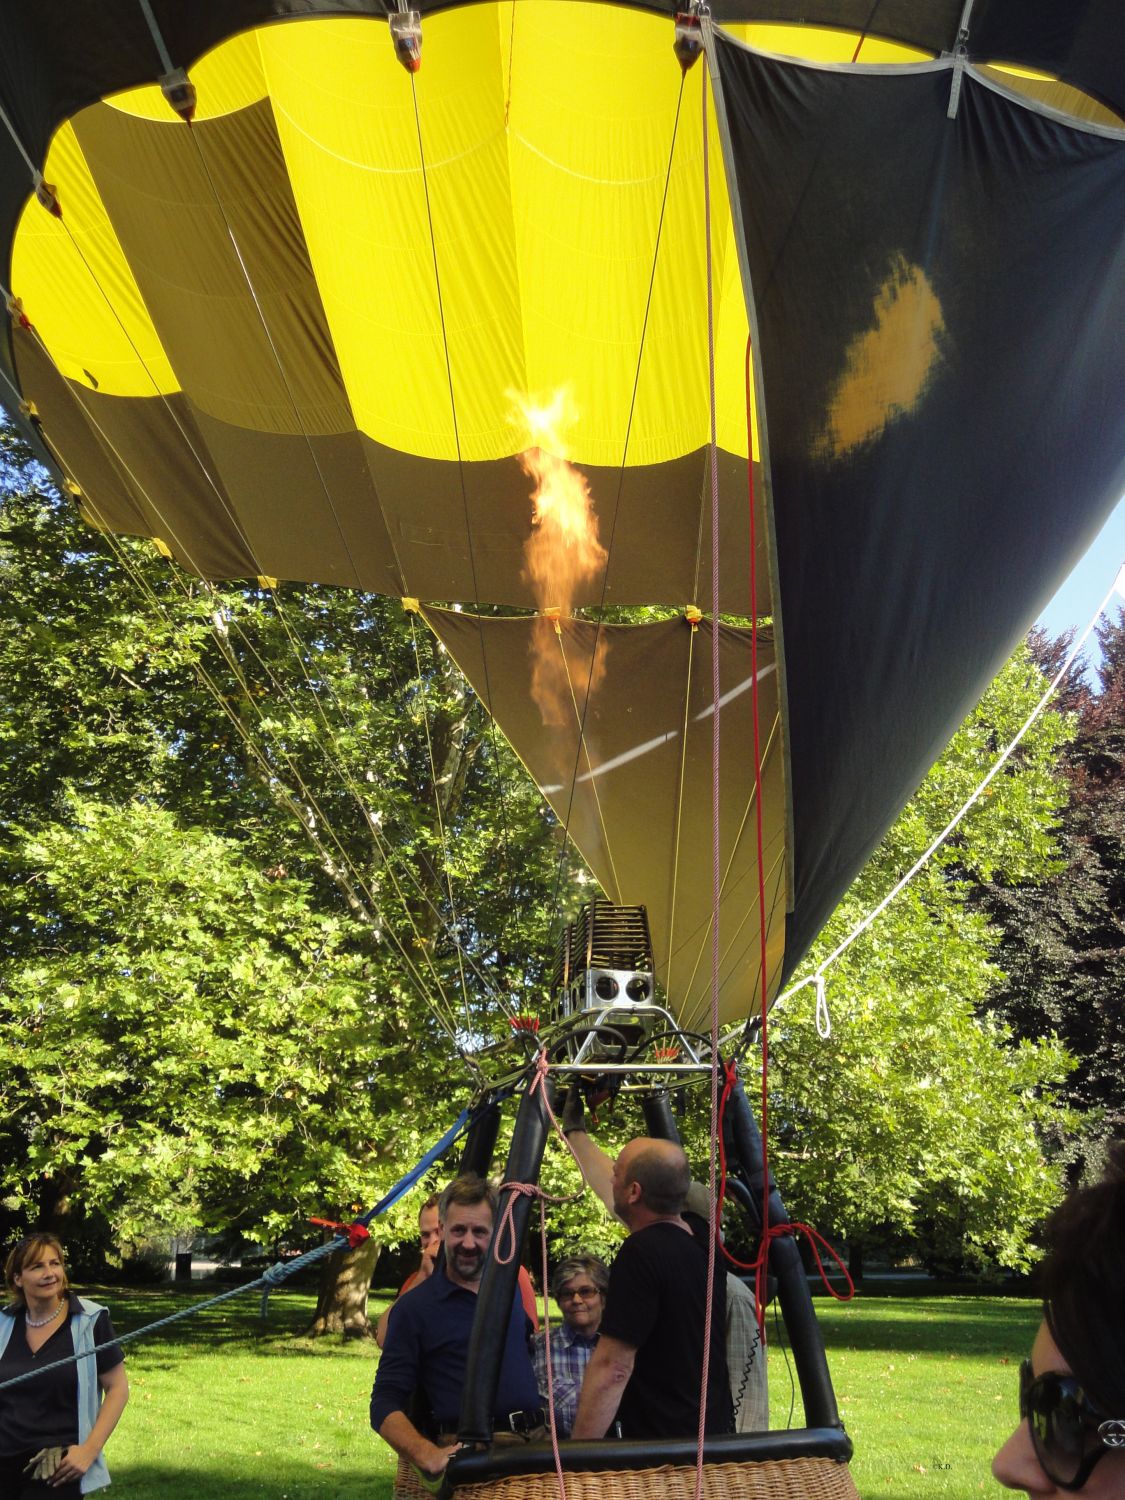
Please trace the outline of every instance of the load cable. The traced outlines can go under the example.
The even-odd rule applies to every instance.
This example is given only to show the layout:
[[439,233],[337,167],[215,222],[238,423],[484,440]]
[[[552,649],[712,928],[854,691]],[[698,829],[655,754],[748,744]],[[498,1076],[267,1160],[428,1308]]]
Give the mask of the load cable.
[[594,669],[603,621],[600,615],[605,611],[609,573],[622,497],[626,468],[656,280],[656,274],[668,201],[684,93],[684,75],[681,76],[673,121],[659,213],[655,231],[649,277],[637,351],[611,523],[605,548],[607,556],[603,571],[601,592],[595,624],[595,639],[579,724],[579,742],[571,775],[566,815],[562,822],[563,838],[556,869],[555,886],[551,904],[552,922],[548,937],[549,946],[553,945],[557,922],[562,916],[561,888],[578,779],[578,769],[592,693]]
[[521,925],[522,908],[516,891],[516,876],[509,843],[510,817],[506,796],[502,757],[498,748],[487,653],[485,645],[479,586],[470,515],[456,396],[428,172],[415,72],[409,74],[425,209],[439,320],[459,483],[473,591],[473,604],[483,671],[484,699],[500,793],[503,863],[508,883],[508,899],[505,905],[511,910],[517,944],[523,936]]
[[[708,1179],[709,1231],[707,1241],[707,1273],[695,1475],[695,1500],[702,1500],[704,1457],[718,1227],[716,1203],[716,1145],[719,1126],[719,1062],[720,908],[722,887],[720,773],[721,739],[721,694],[719,617],[720,577],[718,453],[712,249],[711,197],[707,109],[710,57],[702,77],[701,100],[703,196],[705,244],[711,507],[712,648],[711,653],[713,710],[712,737],[711,985],[710,990],[710,1135],[708,1145]],[[701,24],[709,33],[709,12],[705,5],[699,7]]]
[[[166,408],[184,440],[188,449],[217,498],[249,556],[254,560],[254,550],[221,491],[164,393],[160,389],[147,364],[84,252],[60,213],[64,229],[89,276],[105,302],[111,314],[117,322],[156,393]],[[122,472],[144,498],[171,541],[177,546],[192,568],[202,576],[204,571],[195,564],[190,548],[181,539],[158,503],[134,473],[110,437],[98,421],[93,412],[80,397],[74,383],[64,379],[64,383],[71,396],[86,420],[103,442]],[[288,752],[281,750],[310,806],[314,808],[336,846],[345,864],[349,866],[357,884],[364,885],[363,880],[339,838],[311,792],[304,784],[299,772]],[[357,798],[370,837],[380,852],[408,921],[415,927],[415,936],[419,936],[408,904],[402,896],[386,850],[381,847],[380,840],[366,807],[353,782],[350,789]],[[291,627],[286,620],[276,593],[270,590],[276,609],[292,651],[304,672],[303,660]],[[28,329],[46,358],[54,365],[53,357],[35,326],[25,319]],[[265,717],[243,679],[241,683],[252,706],[263,724]],[[232,626],[245,641],[249,649],[257,656],[256,652],[237,619],[232,618]],[[270,674],[275,686],[292,703],[292,696],[286,687]],[[312,832],[308,817],[298,812],[298,820],[312,838]],[[357,902],[356,907],[374,929],[377,925],[363,907],[362,903]],[[440,993],[442,989],[441,980],[427,954],[434,981]],[[319,740],[317,747],[328,762],[332,765],[332,755]],[[456,1045],[455,1029],[443,1021],[442,1025]],[[236,722],[249,747],[251,743],[236,715],[232,716],[232,722]],[[224,646],[221,631],[215,630],[216,640],[222,651]],[[419,981],[419,988],[429,1003],[433,1003],[424,986]],[[103,518],[99,518],[100,527],[109,535],[110,529]],[[224,649],[223,653],[233,671],[232,654]],[[336,862],[332,861],[324,868],[331,874]],[[323,722],[329,727],[324,719],[323,710],[317,698],[317,705]],[[95,509],[86,495],[87,502],[92,514]],[[209,583],[203,578],[203,587],[212,588]],[[354,890],[349,893],[349,900],[355,900]],[[374,902],[373,893],[368,889],[368,897]],[[464,1050],[458,1044],[458,1049],[465,1058]],[[400,951],[405,959],[405,952],[399,943]],[[269,776],[275,774],[270,767]],[[389,929],[389,925],[384,922],[383,926]],[[420,942],[425,952],[425,944]],[[214,686],[208,681],[209,688]]]
[[[90,262],[81,244],[72,232],[69,223],[63,215],[56,196],[51,189],[49,204],[40,193],[40,199],[59,220],[81,264],[105,303],[109,312],[118,325],[126,340],[184,441],[188,449],[231,524],[236,534],[261,575],[261,564],[257,561],[254,549],[226,498],[198,451],[175,410],[162,390],[117,309]],[[303,423],[283,366],[278,355],[258,298],[205,160],[200,153],[200,164],[207,177],[215,201],[223,220],[267,339],[274,354],[281,377],[299,425],[311,452],[311,443]],[[116,461],[147,501],[157,518],[192,566],[203,577],[203,570],[197,567],[191,557],[190,549],[183,544],[151,496],[131,471],[114,444],[98,423],[91,412],[79,398],[72,382],[63,380],[65,384],[89,423],[94,427]],[[303,656],[291,627],[286,619],[277,592],[271,589],[270,594],[278,613],[278,617],[299,666],[308,681],[308,675],[305,671]],[[367,828],[372,840],[380,850],[385,865],[389,866],[387,851],[382,848],[364,801],[353,781],[349,788],[357,800]],[[42,180],[7,117],[3,115],[3,121],[29,167],[36,183]],[[55,366],[53,356],[38,333],[28,319],[22,318],[24,323],[30,331],[47,359]],[[314,453],[311,455],[320,477],[326,500],[340,529],[332,499]],[[402,901],[404,913],[413,927],[413,917],[408,904],[401,896],[394,875],[390,871],[392,881]],[[320,718],[331,735],[331,728],[326,719],[317,694],[309,681]],[[329,828],[342,856],[349,863],[341,842]],[[340,535],[355,573],[356,569],[341,528]],[[292,702],[291,696],[285,687],[274,679],[275,685]],[[322,744],[317,746],[331,765],[331,756]],[[328,829],[329,823],[318,808],[318,813]],[[440,989],[442,984],[435,970],[434,979]],[[241,635],[241,625],[235,620],[234,625]],[[440,914],[434,906],[435,915],[442,921]],[[346,772],[339,768],[347,784]],[[193,133],[197,152],[199,148],[197,139]],[[359,879],[358,873],[353,866],[352,873]],[[248,639],[244,636],[250,649],[254,649]],[[265,718],[258,709],[259,718]],[[307,820],[302,819],[303,824],[307,827]],[[415,937],[419,937],[415,926]]]
[[[267,788],[294,816],[321,857],[325,870],[340,884],[354,912],[376,932],[388,932],[416,986],[420,997],[429,1005],[467,1064],[480,1074],[458,1043],[454,1027],[442,1016],[428,988],[391,925],[384,920],[377,923],[356,889],[356,884],[377,908],[374,896],[284,746],[279,748],[307,805],[303,808],[288,789],[280,784],[277,773],[209,672],[196,660],[192,669],[242,740],[249,754],[262,770]],[[86,502],[118,563],[171,626],[172,620],[163,603],[127,558],[126,552],[100,512],[87,495]],[[152,505],[152,500],[92,414],[79,399],[76,391],[68,385],[76,402],[124,472]],[[335,860],[319,836],[311,818],[316,812],[343,862],[344,872],[337,869]],[[260,719],[264,717],[243,679],[239,683]],[[174,572],[171,578],[188,599],[192,597]],[[444,1001],[440,980],[427,953],[434,980]],[[222,646],[221,632],[214,631],[216,642]]]
[[276,1263],[252,1282],[233,1288],[95,1346],[89,1350],[46,1363],[0,1383],[0,1391],[35,1378],[42,1374],[93,1356],[102,1351],[137,1339],[254,1290],[264,1287],[263,1310],[269,1293],[297,1274],[342,1249],[350,1248],[368,1236],[368,1226],[408,1191],[493,1101],[486,1099],[475,1108],[465,1108],[445,1133],[405,1175],[369,1210],[331,1239],[291,1261]]

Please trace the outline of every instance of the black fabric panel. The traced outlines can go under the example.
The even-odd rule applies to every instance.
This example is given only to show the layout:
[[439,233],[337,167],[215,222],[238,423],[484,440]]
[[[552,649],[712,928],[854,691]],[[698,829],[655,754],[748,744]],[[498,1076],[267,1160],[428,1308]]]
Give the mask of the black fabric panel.
[[1125,13],[1119,0],[988,0],[973,10],[969,47],[970,55],[983,61],[1012,62],[1051,74],[1100,100],[1119,115],[1125,115]]
[[900,76],[835,73],[764,59],[720,39],[719,57],[758,319],[776,539],[793,802],[795,900],[786,959],[788,973],[971,705],[1082,552],[1125,487],[1125,142],[1061,126],[966,78],[956,121],[948,121],[949,69]]

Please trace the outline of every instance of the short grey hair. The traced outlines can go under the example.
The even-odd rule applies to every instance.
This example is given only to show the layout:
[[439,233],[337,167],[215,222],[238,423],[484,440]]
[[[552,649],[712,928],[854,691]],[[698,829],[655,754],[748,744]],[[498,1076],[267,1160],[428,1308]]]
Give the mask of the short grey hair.
[[564,1286],[579,1276],[588,1276],[603,1297],[607,1294],[609,1282],[609,1270],[603,1260],[593,1254],[579,1254],[564,1258],[556,1266],[551,1279],[551,1294],[558,1302]]
[[494,1222],[497,1214],[499,1196],[496,1184],[470,1172],[455,1178],[442,1192],[438,1200],[439,1221],[444,1227],[450,1206],[474,1206],[487,1202]]

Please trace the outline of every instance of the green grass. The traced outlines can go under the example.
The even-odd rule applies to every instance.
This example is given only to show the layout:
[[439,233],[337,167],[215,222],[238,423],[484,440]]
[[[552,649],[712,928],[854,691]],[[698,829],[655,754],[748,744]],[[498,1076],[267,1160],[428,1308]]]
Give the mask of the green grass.
[[[374,1346],[301,1339],[313,1300],[304,1292],[283,1291],[272,1296],[268,1322],[259,1322],[257,1293],[251,1293],[127,1346],[132,1399],[108,1452],[116,1496],[158,1500],[247,1500],[268,1495],[276,1500],[330,1500],[343,1496],[390,1500],[391,1454],[368,1429],[368,1399],[377,1356]],[[817,1301],[841,1409],[857,1449],[852,1469],[863,1500],[898,1500],[1004,1494],[987,1474],[991,1454],[1013,1425],[1017,1363],[1030,1346],[1038,1317],[1036,1304],[1015,1298],[945,1297],[861,1298],[848,1305]],[[200,1285],[189,1296],[168,1290],[94,1292],[111,1306],[119,1331],[129,1331],[209,1293]],[[781,1346],[774,1344],[770,1356],[772,1421],[786,1425],[791,1390]]]
[[[1018,1363],[1029,1350],[1040,1316],[1037,1302],[979,1295],[935,1297],[861,1297],[846,1305],[817,1298],[817,1309],[842,1416],[856,1447],[851,1469],[864,1500],[921,1500],[926,1497],[1000,1496],[1007,1493],[989,1477],[990,1458],[1016,1421]],[[780,1348],[770,1356],[771,1425],[786,1425],[791,1388]]]

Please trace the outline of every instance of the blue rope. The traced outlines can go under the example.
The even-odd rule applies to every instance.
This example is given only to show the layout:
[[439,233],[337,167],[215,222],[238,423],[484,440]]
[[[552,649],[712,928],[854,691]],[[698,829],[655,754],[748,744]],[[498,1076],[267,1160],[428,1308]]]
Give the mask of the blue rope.
[[[75,1354],[43,1365],[0,1383],[0,1391],[33,1378],[47,1371],[93,1356],[102,1350],[123,1344],[250,1291],[263,1287],[262,1312],[264,1317],[270,1291],[294,1275],[348,1245],[348,1236],[342,1234],[287,1263],[277,1262],[253,1282],[231,1289],[101,1344],[82,1354]],[[454,1142],[466,1126],[477,1117],[467,1107],[445,1134],[408,1173],[404,1175],[372,1209],[358,1221],[366,1226],[407,1192]]]
[[[470,1110],[466,1108],[441,1139],[427,1151],[415,1167],[402,1177],[374,1207],[356,1221],[366,1226],[385,1211],[414,1186],[439,1157],[450,1147],[470,1120]],[[294,1274],[346,1245],[349,1241],[345,1235],[338,1235],[331,1241],[288,1263],[277,1263],[266,1271],[260,1280],[264,1285],[259,1315],[264,1319],[268,1312],[268,1300],[272,1290]]]

